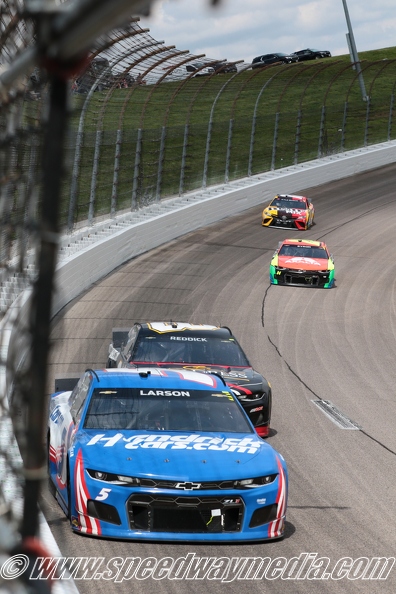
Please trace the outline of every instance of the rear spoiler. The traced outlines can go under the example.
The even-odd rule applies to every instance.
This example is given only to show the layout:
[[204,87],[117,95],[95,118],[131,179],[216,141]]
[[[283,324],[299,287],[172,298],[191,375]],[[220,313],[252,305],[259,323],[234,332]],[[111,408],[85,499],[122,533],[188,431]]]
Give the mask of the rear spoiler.
[[128,335],[130,330],[130,328],[113,328],[112,331],[112,347],[119,350],[123,345],[125,345],[128,339]]
[[72,391],[77,384],[82,374],[77,375],[73,375],[69,374],[60,374],[55,377],[55,392],[61,392]]

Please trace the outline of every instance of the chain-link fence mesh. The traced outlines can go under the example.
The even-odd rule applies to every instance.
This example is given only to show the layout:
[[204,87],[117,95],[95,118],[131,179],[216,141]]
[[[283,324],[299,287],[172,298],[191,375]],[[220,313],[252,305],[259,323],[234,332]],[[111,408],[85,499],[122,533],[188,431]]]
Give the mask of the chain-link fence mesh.
[[391,60],[363,64],[363,71],[370,94],[367,102],[362,99],[355,70],[346,61],[334,59],[330,64],[315,63],[310,66],[304,64],[248,70],[244,66],[236,73],[220,74],[212,73],[205,77],[190,76],[180,67],[156,80],[153,68],[145,77],[144,62],[140,62],[143,85],[136,82],[139,75],[134,74],[129,88],[121,88],[117,83],[106,89],[73,97],[74,117],[71,142],[75,141],[71,187],[65,190],[65,205],[72,205],[66,223],[70,230],[77,224],[105,214],[112,216],[120,210],[135,208],[173,195],[314,159],[320,157],[392,139],[396,135],[392,126],[395,62]]

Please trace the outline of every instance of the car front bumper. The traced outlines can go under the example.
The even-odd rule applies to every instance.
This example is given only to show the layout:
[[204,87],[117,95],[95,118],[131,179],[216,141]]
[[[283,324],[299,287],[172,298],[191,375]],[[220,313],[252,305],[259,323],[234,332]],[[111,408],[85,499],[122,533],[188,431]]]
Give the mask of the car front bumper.
[[93,536],[121,539],[172,541],[221,541],[225,542],[271,540],[281,538],[284,534],[287,496],[287,479],[284,473],[279,474],[273,483],[260,487],[239,491],[235,489],[213,490],[195,490],[191,491],[136,488],[111,484],[105,502],[101,500],[104,482],[93,480],[85,473],[86,488],[89,493],[85,509],[76,509],[76,499],[72,503],[71,526],[74,531]]
[[306,217],[295,217],[283,215],[280,216],[274,215],[270,216],[263,216],[262,221],[262,226],[270,227],[270,226],[274,227],[290,229],[305,230],[307,226],[307,221]]
[[331,288],[334,284],[334,270],[318,271],[289,269],[276,267],[272,265],[270,267],[270,280],[271,284],[280,285],[301,286],[325,288]]

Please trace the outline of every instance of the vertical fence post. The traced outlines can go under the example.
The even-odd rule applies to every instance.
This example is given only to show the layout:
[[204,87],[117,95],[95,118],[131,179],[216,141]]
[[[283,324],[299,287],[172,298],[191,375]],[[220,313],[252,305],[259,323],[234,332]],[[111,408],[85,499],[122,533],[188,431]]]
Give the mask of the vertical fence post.
[[298,111],[297,121],[296,132],[295,144],[294,159],[294,165],[298,164],[298,157],[300,138],[301,130],[301,126],[302,112],[300,108]]
[[[13,199],[15,179],[15,172],[18,171],[18,141],[15,137],[15,132],[20,124],[18,116],[17,105],[11,105],[7,125],[7,133],[11,138],[14,137],[14,141],[10,145],[5,160],[4,167],[1,171],[1,175],[7,180],[4,190],[1,195],[2,209],[2,222],[4,223],[10,218],[10,214],[13,207]],[[11,227],[5,223],[1,229],[1,236],[0,255],[2,263],[8,259],[7,252],[11,241]]]
[[163,126],[161,136],[160,147],[158,167],[157,177],[156,194],[156,202],[160,201],[161,192],[162,178],[163,167],[164,157],[165,144],[166,134],[166,126]]
[[102,130],[97,130],[96,134],[95,145],[91,183],[90,196],[88,216],[88,224],[91,226],[93,222],[95,211],[96,192],[98,171],[99,171],[99,163],[102,134]]
[[344,151],[345,145],[345,139],[347,120],[348,107],[348,103],[347,100],[344,104],[343,122],[342,127],[341,146],[341,151]]
[[181,167],[179,187],[179,195],[181,196],[184,192],[184,187],[185,171],[186,163],[187,151],[189,132],[189,125],[187,122],[185,125],[184,132],[183,145],[182,154]]
[[252,174],[252,169],[253,155],[255,136],[256,125],[256,121],[257,117],[255,112],[252,121],[252,126],[250,142],[249,151],[248,172],[248,174],[249,178]]
[[[30,208],[27,208],[25,214],[25,223],[32,215],[31,209],[35,207],[35,202],[32,198],[37,191],[35,187],[36,183],[38,157],[39,143],[38,135],[33,135],[31,138],[29,164],[26,188],[26,204],[30,203]],[[29,240],[29,233],[26,227],[24,225],[24,230],[22,234],[19,252],[21,260],[20,269],[23,270],[23,256],[26,252]]]
[[42,159],[42,178],[43,190],[39,224],[40,242],[38,252],[38,274],[33,288],[30,324],[31,337],[29,366],[25,383],[25,396],[29,401],[28,411],[26,443],[29,444],[24,461],[25,471],[24,509],[21,533],[23,538],[34,536],[38,533],[39,521],[37,512],[40,487],[46,466],[46,455],[42,440],[45,433],[45,419],[44,414],[47,390],[48,360],[50,348],[50,325],[53,301],[54,280],[57,260],[59,237],[59,220],[62,177],[64,170],[64,147],[67,125],[67,109],[68,87],[63,77],[52,75],[50,79],[50,103],[45,141]]
[[366,118],[365,127],[364,142],[364,146],[366,147],[368,143],[369,122],[370,116],[370,112],[371,100],[369,96],[367,96],[366,99],[367,104],[366,105]]
[[392,92],[390,103],[389,115],[388,122],[388,129],[387,140],[389,141],[391,140],[392,124],[393,115],[394,103],[394,95]]
[[116,139],[115,155],[114,166],[113,179],[111,201],[111,217],[114,218],[116,214],[117,208],[118,189],[119,175],[120,161],[122,138],[122,130],[117,130]]
[[229,180],[229,170],[230,160],[232,141],[233,130],[234,120],[230,118],[229,127],[228,140],[227,144],[226,157],[225,181],[227,184]]
[[210,147],[212,131],[213,123],[212,119],[210,119],[208,126],[207,138],[206,145],[204,163],[203,179],[202,183],[202,187],[205,188],[207,187],[207,181],[208,169],[209,161]]
[[272,151],[271,168],[272,172],[275,168],[276,159],[277,141],[278,136],[279,118],[280,115],[278,111],[276,114],[275,121],[274,133]]
[[324,139],[325,122],[326,108],[323,104],[321,112],[320,128],[319,133],[318,151],[317,156],[320,159],[323,155],[323,137]]
[[134,210],[137,208],[137,197],[138,183],[140,163],[141,159],[142,145],[142,135],[143,131],[140,127],[137,132],[138,132],[137,137],[137,142],[135,156],[134,172],[133,181],[132,196],[132,200],[131,209]]
[[75,156],[73,166],[71,184],[69,207],[68,220],[68,230],[71,231],[73,227],[74,222],[75,206],[76,208],[78,189],[78,182],[80,170],[81,151],[83,142],[83,130],[78,130],[76,138]]

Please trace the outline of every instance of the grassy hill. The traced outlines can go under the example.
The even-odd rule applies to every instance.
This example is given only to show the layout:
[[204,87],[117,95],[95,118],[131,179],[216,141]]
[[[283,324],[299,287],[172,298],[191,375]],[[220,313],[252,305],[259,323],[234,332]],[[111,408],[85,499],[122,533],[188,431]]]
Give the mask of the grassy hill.
[[[75,205],[74,220],[86,219],[89,205],[95,216],[139,206],[169,196],[313,159],[318,157],[396,138],[393,122],[396,70],[396,47],[360,53],[361,65],[368,100],[363,100],[356,69],[352,68],[349,55],[288,65],[276,65],[254,70],[243,70],[236,75],[226,74],[180,81],[95,92],[86,105],[87,95],[73,95],[72,135],[69,150],[69,163],[74,166],[74,178],[64,185],[64,219],[68,213],[71,191]],[[82,133],[77,137],[78,125]]]

